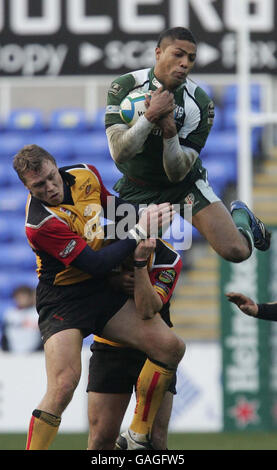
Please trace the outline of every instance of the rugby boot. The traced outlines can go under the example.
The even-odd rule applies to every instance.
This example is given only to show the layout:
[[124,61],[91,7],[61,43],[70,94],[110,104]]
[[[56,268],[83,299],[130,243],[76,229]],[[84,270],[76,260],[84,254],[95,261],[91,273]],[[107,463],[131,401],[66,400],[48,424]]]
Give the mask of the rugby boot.
[[266,228],[263,222],[253,214],[253,213],[247,206],[244,202],[237,200],[231,203],[230,209],[232,214],[234,210],[242,209],[246,211],[250,219],[250,227],[253,235],[254,241],[254,245],[257,249],[261,251],[265,251],[269,249],[270,245],[271,234]]
[[129,430],[126,431],[121,433],[118,437],[116,441],[115,448],[117,450],[154,450],[154,448],[149,438],[148,437],[146,442],[139,441],[139,442],[134,440],[131,436],[129,432]]

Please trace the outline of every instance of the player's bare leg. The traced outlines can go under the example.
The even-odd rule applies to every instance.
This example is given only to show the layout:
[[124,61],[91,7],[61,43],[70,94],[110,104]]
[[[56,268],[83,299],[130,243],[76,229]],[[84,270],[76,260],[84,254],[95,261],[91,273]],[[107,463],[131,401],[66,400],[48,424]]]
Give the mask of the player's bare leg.
[[250,243],[246,237],[239,231],[232,218],[229,212],[222,202],[214,202],[200,211],[194,216],[192,218],[192,223],[206,239],[214,250],[223,258],[232,262],[240,262],[246,260],[250,256],[252,251]]
[[114,449],[116,439],[120,432],[120,427],[131,397],[131,394],[119,394],[88,392],[88,409],[89,427],[88,450],[110,450]]
[[79,330],[75,329],[68,329],[55,334],[48,339],[45,344],[46,371],[47,373],[47,390],[45,395],[37,408],[33,413],[30,424],[26,448],[29,450],[47,450],[56,435],[61,419],[61,415],[71,400],[80,378],[81,372],[81,350],[83,338]]
[[155,418],[152,430],[151,439],[154,448],[161,450],[166,450],[168,445],[167,441],[168,437],[168,428],[172,409],[173,403],[173,399],[174,395],[168,391],[165,395]]
[[105,325],[102,336],[113,341],[125,343],[129,346],[139,349],[146,353],[148,357],[141,371],[137,385],[137,398],[136,411],[128,431],[129,440],[128,445],[132,449],[146,449],[153,448],[150,439],[153,423],[158,410],[178,365],[184,354],[185,350],[185,346],[182,340],[176,336],[174,332],[165,324],[159,315],[156,315],[152,318],[148,320],[142,320],[137,313],[134,307],[134,303],[130,298],[115,316]]

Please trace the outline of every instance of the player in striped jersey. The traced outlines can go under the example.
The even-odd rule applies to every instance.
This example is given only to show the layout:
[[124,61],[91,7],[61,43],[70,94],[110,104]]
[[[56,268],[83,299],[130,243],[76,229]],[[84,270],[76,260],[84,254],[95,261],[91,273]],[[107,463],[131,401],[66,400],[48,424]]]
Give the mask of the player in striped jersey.
[[[90,429],[88,444],[88,449],[114,449],[115,440],[119,433],[122,420],[138,378],[140,371],[146,360],[146,356],[138,350],[127,348],[122,344],[111,342],[96,335],[91,347],[92,355],[90,362],[88,389],[88,405]],[[138,311],[145,310],[145,286],[148,286],[147,308],[149,312],[149,299],[153,300],[150,305],[154,313],[156,308],[165,322],[172,328],[169,311],[171,298],[181,270],[182,264],[180,256],[169,244],[158,238],[155,250],[149,257],[147,265],[141,268],[140,274],[143,278],[134,277],[132,260],[122,266],[122,270],[113,276],[113,283],[117,283],[119,287],[134,297]],[[117,438],[116,448],[121,449],[153,448],[158,449],[167,449],[167,431],[171,412],[173,396],[176,392],[175,385],[177,380],[175,376],[169,387],[157,414],[153,413],[155,405],[155,380],[151,383],[146,395],[150,398],[141,408],[139,394],[133,421],[128,430]],[[151,436],[151,443],[147,440],[143,443],[136,444],[135,440],[136,432]],[[136,416],[140,414],[144,416],[143,420],[138,420]],[[144,430],[139,428],[142,421]]]
[[[228,261],[241,262],[250,256],[254,247],[265,252],[270,246],[270,235],[263,224],[243,202],[235,201],[231,206],[231,215],[210,186],[207,177],[207,172],[202,165],[200,156],[211,128],[214,116],[214,106],[212,101],[196,83],[188,77],[196,59],[197,49],[195,38],[187,28],[177,27],[164,31],[159,37],[155,51],[156,62],[154,67],[130,72],[115,79],[108,90],[105,124],[111,155],[117,166],[124,176],[117,182],[114,188],[125,200],[137,203],[146,203],[167,201],[180,205],[181,212],[185,204],[192,204],[192,223],[207,240],[219,255]],[[130,129],[120,116],[120,102],[133,90],[151,93],[151,99],[148,98],[146,111]]]
[[54,157],[45,150],[35,145],[28,145],[19,151],[13,161],[14,168],[29,192],[26,208],[26,230],[27,238],[37,257],[37,269],[39,280],[36,292],[36,305],[39,316],[39,326],[43,338],[47,373],[47,390],[38,407],[33,411],[28,434],[26,450],[43,450],[48,449],[56,434],[61,421],[61,416],[71,399],[80,377],[81,369],[81,351],[83,338],[91,333],[101,335],[113,341],[123,342],[148,354],[147,367],[142,369],[141,377],[146,384],[158,371],[160,379],[157,387],[161,400],[185,350],[184,344],[157,315],[146,321],[137,313],[134,302],[123,292],[116,292],[107,280],[110,271],[132,253],[136,254],[142,239],[150,235],[150,224],[155,220],[160,227],[171,220],[173,210],[169,204],[152,206],[138,213],[138,208],[130,207],[136,216],[133,226],[125,233],[125,237],[106,245],[100,216],[102,208],[108,214],[110,204],[120,205],[123,201],[109,194],[103,184],[99,174],[95,167],[84,164],[58,169]]

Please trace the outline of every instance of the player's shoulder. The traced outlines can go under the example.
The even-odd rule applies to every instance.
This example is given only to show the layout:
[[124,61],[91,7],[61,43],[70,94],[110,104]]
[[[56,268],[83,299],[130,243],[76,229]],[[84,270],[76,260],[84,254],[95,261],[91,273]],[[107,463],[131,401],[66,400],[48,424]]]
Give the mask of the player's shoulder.
[[212,101],[204,89],[199,86],[195,81],[190,78],[187,78],[185,87],[186,91],[190,96],[194,98],[196,102],[201,106],[199,107],[205,106],[211,102]]
[[[65,178],[70,181],[67,181],[72,184],[76,182],[76,178],[78,181],[82,178],[87,178],[87,174],[89,174],[93,173],[96,178],[99,179],[99,173],[97,169],[94,165],[83,163],[77,163],[79,164],[64,166],[60,168],[60,172],[61,172],[66,175]],[[74,177],[70,180],[70,176]]]
[[26,228],[38,229],[42,227],[44,223],[45,223],[53,217],[53,214],[50,209],[41,201],[35,197],[30,194],[27,199],[26,214],[26,219],[25,224]]
[[155,256],[153,260],[153,267],[174,267],[180,260],[181,259],[179,254],[170,243],[160,238],[157,240],[155,252]]
[[125,96],[131,92],[141,88],[145,86],[149,83],[149,78],[150,68],[146,68],[138,70],[129,72],[114,79],[108,91],[108,95],[110,99],[114,98],[121,101]]

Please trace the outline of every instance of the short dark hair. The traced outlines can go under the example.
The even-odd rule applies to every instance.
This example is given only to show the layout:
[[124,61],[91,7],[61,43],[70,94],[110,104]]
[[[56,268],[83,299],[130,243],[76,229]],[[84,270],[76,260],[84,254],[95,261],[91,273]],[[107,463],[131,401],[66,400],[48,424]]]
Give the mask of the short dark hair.
[[25,180],[24,176],[25,172],[30,170],[38,173],[41,169],[43,161],[49,160],[57,166],[55,158],[49,153],[44,149],[35,144],[30,144],[32,145],[27,145],[22,148],[14,157],[13,162],[13,167],[21,181],[25,184]]
[[192,33],[189,29],[182,27],[176,27],[165,30],[161,33],[158,39],[157,46],[159,48],[163,39],[168,38],[172,40],[173,41],[177,39],[180,40],[186,40],[195,44],[196,46],[196,41]]

